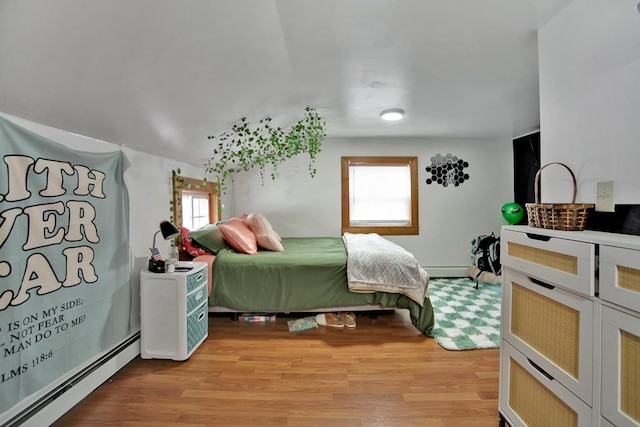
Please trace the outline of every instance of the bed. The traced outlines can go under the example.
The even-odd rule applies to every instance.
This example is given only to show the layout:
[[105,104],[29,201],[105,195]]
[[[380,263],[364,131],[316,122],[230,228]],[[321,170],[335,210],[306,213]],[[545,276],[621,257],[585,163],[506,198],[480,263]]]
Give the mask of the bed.
[[[353,235],[346,233],[339,237],[287,237],[278,239],[283,249],[276,251],[257,247],[257,251],[250,255],[228,246],[216,248],[216,255],[197,256],[193,261],[206,261],[210,264],[211,288],[209,299],[209,311],[282,313],[301,312],[349,311],[385,309],[407,309],[413,326],[426,335],[430,335],[435,322],[433,308],[427,294],[428,277],[410,253],[378,235]],[[402,257],[406,257],[411,266],[405,266]]]

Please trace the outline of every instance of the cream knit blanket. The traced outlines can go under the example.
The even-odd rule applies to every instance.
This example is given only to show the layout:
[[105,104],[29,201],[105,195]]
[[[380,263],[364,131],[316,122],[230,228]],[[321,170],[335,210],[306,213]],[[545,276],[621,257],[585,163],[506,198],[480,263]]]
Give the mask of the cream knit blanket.
[[344,233],[343,239],[347,252],[347,275],[349,290],[353,292],[385,292],[402,294],[412,299],[422,306],[426,296],[429,279],[428,275],[410,252],[375,233],[361,234]]

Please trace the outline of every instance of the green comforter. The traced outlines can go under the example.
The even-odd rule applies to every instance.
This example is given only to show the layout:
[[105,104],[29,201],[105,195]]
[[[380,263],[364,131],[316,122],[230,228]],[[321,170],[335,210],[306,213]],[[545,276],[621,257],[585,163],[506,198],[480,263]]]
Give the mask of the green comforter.
[[213,265],[213,288],[209,301],[209,306],[220,306],[239,311],[256,312],[290,312],[360,305],[378,305],[382,307],[408,309],[413,325],[423,333],[429,336],[434,325],[434,315],[430,300],[426,298],[422,307],[404,295],[380,292],[372,293],[355,293],[348,290],[346,270],[347,256],[343,241],[340,237],[313,237],[311,238],[282,238],[284,252],[275,252],[262,250],[256,255],[241,254],[231,249],[224,249],[219,252]]

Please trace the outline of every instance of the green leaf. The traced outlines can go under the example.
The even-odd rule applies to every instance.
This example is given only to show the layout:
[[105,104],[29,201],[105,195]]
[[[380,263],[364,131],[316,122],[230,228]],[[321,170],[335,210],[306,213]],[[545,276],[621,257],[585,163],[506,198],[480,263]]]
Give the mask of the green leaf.
[[253,126],[245,116],[232,126],[231,130],[224,132],[217,136],[208,136],[208,139],[217,139],[217,144],[213,151],[213,155],[206,163],[206,171],[216,176],[223,191],[227,188],[227,180],[233,174],[241,170],[247,171],[257,166],[264,184],[265,165],[270,164],[273,169],[271,176],[273,180],[277,175],[277,167],[286,160],[299,154],[307,153],[309,157],[309,170],[312,178],[316,172],[313,166],[322,141],[326,136],[325,123],[320,117],[315,108],[307,106],[304,110],[304,118],[295,123],[287,134],[281,127],[271,127],[272,117],[265,117]]

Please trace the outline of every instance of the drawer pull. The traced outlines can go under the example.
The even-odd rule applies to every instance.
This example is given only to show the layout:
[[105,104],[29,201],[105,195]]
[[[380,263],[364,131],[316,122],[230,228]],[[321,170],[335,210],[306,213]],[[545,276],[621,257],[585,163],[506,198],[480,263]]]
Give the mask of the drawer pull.
[[542,281],[541,280],[529,277],[529,280],[533,283],[539,286],[543,287],[547,289],[553,290],[556,287]]
[[204,274],[202,271],[197,277],[196,281],[199,282],[201,281],[204,275]]
[[534,362],[528,358],[527,359],[528,363],[539,372],[549,380],[552,381],[554,380],[553,376],[552,376],[549,374],[538,365]]
[[198,322],[202,321],[205,316],[206,313],[205,312],[201,312],[198,316],[197,322],[198,320]]
[[530,233],[526,233],[527,237],[533,240],[543,241],[547,241],[551,240],[551,236],[537,235],[539,234]]
[[203,295],[203,291],[199,291],[199,293],[198,291],[195,297],[196,301],[201,299]]

